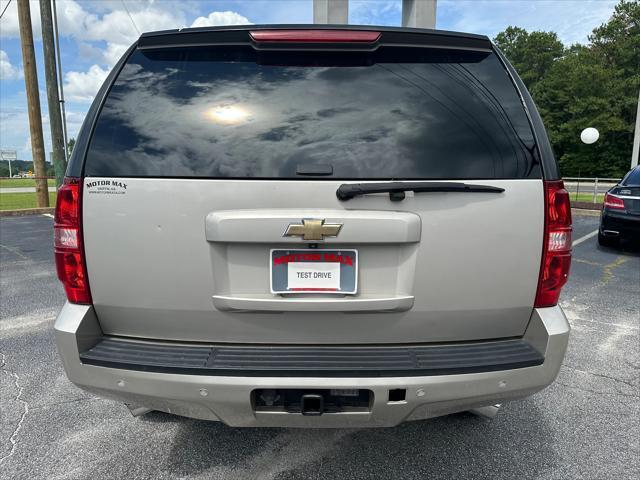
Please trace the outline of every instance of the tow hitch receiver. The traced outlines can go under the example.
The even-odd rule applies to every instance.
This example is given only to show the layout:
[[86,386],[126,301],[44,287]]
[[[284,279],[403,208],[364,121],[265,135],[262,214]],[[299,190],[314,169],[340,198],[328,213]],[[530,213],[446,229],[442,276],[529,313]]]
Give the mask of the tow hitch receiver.
[[301,414],[309,416],[317,416],[322,414],[324,410],[324,403],[322,395],[314,394],[306,394],[301,396]]
[[312,416],[317,416],[330,413],[355,412],[370,412],[373,401],[373,392],[365,389],[257,389],[252,392],[252,404],[255,411],[264,412],[282,412]]

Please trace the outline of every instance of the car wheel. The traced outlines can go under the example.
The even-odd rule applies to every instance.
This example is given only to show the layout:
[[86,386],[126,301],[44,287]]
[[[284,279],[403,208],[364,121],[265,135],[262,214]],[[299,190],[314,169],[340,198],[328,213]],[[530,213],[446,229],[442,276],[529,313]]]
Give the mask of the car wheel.
[[606,236],[599,232],[598,235],[598,241],[599,245],[606,247],[614,247],[618,245],[619,243],[619,238],[615,237],[610,237]]

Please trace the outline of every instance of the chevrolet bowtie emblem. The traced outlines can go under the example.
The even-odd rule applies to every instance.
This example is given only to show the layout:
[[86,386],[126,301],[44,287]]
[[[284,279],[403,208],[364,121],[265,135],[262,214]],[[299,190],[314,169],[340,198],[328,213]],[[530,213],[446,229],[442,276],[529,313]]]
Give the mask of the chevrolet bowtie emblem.
[[322,240],[326,237],[336,237],[342,228],[342,224],[325,224],[325,220],[303,219],[301,224],[289,224],[283,236],[287,237],[296,236],[300,236],[304,240]]

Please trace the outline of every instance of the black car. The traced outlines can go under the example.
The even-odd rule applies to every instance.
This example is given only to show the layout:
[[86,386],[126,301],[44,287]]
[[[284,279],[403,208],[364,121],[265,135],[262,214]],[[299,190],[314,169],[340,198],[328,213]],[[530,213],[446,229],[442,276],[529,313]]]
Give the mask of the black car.
[[640,165],[628,172],[619,184],[609,190],[605,195],[598,237],[599,244],[605,246],[615,246],[621,238],[640,240]]

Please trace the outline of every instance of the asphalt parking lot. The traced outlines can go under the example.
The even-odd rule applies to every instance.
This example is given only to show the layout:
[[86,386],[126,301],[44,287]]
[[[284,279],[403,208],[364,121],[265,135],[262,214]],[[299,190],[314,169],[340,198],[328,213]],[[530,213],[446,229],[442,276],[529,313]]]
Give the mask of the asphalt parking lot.
[[465,413],[383,429],[345,430],[241,429],[157,413],[133,419],[123,405],[85,393],[68,382],[56,354],[52,329],[55,316],[65,300],[57,281],[52,256],[52,219],[44,216],[0,218],[0,442],[0,477],[9,479],[56,478],[242,478],[294,479],[302,478],[557,479],[613,479],[640,478],[640,253],[637,247],[614,250],[597,247],[596,237],[588,235],[597,229],[598,217],[574,215],[574,255],[571,280],[563,292],[562,303],[573,327],[567,358],[555,384],[527,400],[507,404],[492,421]]

